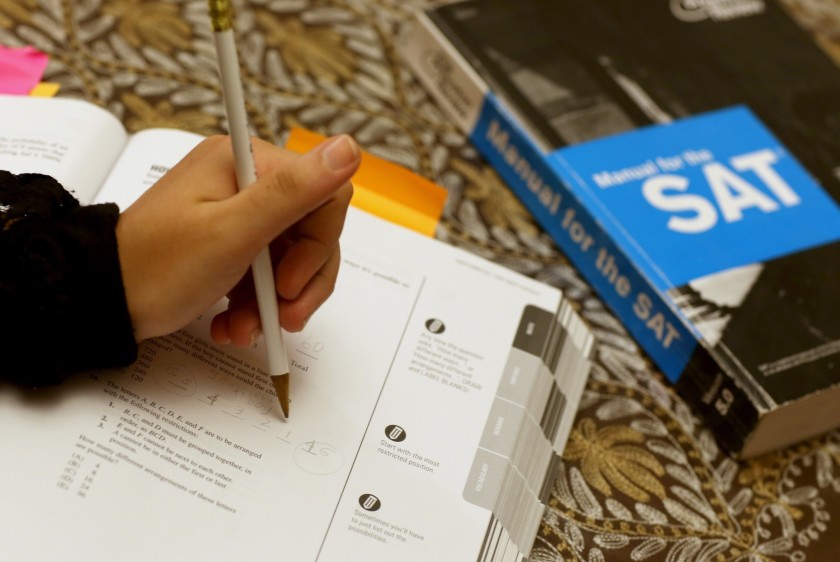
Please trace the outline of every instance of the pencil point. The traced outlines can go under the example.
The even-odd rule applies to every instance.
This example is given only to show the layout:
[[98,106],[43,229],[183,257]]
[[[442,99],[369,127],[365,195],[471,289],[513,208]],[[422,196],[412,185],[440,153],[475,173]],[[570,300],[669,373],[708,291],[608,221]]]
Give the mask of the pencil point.
[[281,407],[284,415],[288,420],[289,416],[289,374],[287,373],[282,375],[272,376],[271,379]]

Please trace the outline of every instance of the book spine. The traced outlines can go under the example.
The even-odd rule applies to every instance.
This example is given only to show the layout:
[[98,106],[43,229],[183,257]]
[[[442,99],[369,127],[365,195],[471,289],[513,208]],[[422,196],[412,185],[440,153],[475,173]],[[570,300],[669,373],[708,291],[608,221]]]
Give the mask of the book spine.
[[[725,437],[720,442],[736,453],[759,418],[759,413],[745,390],[722,372],[707,350],[698,344],[698,336],[621,249],[567,184],[575,181],[573,173],[564,173],[562,167],[553,167],[504,102],[491,91],[487,83],[428,14],[421,14],[409,34],[402,55],[438,104],[453,117],[461,130],[470,136],[473,143],[568,258],[619,318],[625,327],[671,382],[687,392],[682,395],[703,414],[707,423]],[[722,399],[734,406],[729,408],[715,407]]]
[[568,258],[621,319],[626,327],[660,367],[665,375],[674,383],[681,376],[697,345],[697,338],[677,314],[663,300],[648,278],[644,276],[591,213],[588,208],[568,186],[575,179],[565,179],[546,160],[544,155],[537,149],[495,96],[490,92],[485,100],[484,106],[471,134],[471,140]]
[[455,125],[462,131],[468,133],[477,120],[488,90],[483,80],[464,59],[426,12],[418,12],[414,25],[410,26],[402,42],[402,55],[426,89],[431,93],[436,101],[454,121]]
[[741,456],[751,434],[759,422],[761,415],[760,407],[747,391],[738,382],[737,377],[728,376],[720,366],[704,348],[700,347],[689,362],[685,373],[676,383],[676,390],[694,409],[702,418],[707,426],[715,435],[722,447]]

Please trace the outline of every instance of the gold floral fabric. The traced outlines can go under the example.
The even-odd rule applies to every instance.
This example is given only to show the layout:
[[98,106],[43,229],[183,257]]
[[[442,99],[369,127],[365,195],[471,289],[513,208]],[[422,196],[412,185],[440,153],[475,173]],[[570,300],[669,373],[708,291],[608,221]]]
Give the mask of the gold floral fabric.
[[[709,432],[640,351],[621,326],[455,126],[440,111],[401,62],[397,50],[400,32],[414,10],[432,4],[423,0],[242,0],[233,2],[249,115],[258,136],[280,143],[295,124],[329,135],[350,132],[368,151],[408,167],[444,186],[450,194],[437,237],[565,290],[594,330],[598,341],[595,363],[532,555],[534,561],[699,561],[792,562],[840,560],[840,431],[751,461],[736,462],[722,452]],[[212,135],[225,129],[206,0],[0,0],[0,45],[33,45],[51,56],[45,80],[61,84],[59,96],[83,98],[112,110],[131,131],[163,125]],[[836,0],[784,0],[784,4],[827,52],[840,62],[840,2]]]

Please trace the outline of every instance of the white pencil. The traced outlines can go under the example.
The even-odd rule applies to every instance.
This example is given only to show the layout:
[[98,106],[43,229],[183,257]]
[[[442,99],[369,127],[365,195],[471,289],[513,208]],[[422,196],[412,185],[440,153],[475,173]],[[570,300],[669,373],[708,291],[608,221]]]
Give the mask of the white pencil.
[[[228,0],[208,0],[211,23],[213,28],[223,95],[235,160],[237,184],[241,191],[257,181],[240,73],[240,68],[233,28],[232,9]],[[288,419],[289,413],[289,366],[279,322],[276,287],[268,246],[258,254],[252,265],[252,270],[264,338],[267,351],[270,376],[284,414]]]

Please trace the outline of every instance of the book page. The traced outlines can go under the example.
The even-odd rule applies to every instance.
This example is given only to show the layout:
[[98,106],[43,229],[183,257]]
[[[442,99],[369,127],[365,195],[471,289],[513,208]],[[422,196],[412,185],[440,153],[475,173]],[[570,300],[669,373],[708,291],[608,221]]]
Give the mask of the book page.
[[371,561],[475,559],[493,517],[489,510],[462,497],[525,308],[537,307],[552,316],[562,299],[558,291],[478,258],[351,208],[342,241],[343,263],[335,293],[300,333],[286,335],[291,367],[291,417],[284,420],[265,369],[262,347],[244,350],[212,344],[207,336],[211,310],[181,332],[143,343],[138,361],[125,369],[80,375],[60,388],[32,393],[0,385],[0,444],[8,461],[0,487],[5,514],[0,543],[16,559],[254,559],[346,561],[348,552],[364,553]]
[[0,169],[15,173],[42,173],[54,177],[83,204],[90,203],[117,159],[126,141],[127,134],[119,120],[105,109],[88,102],[66,98],[46,98],[0,95]]
[[117,163],[105,179],[101,188],[94,199],[94,203],[114,202],[124,210],[205,138],[195,133],[173,129],[157,129],[153,128],[139,131],[131,135]]

